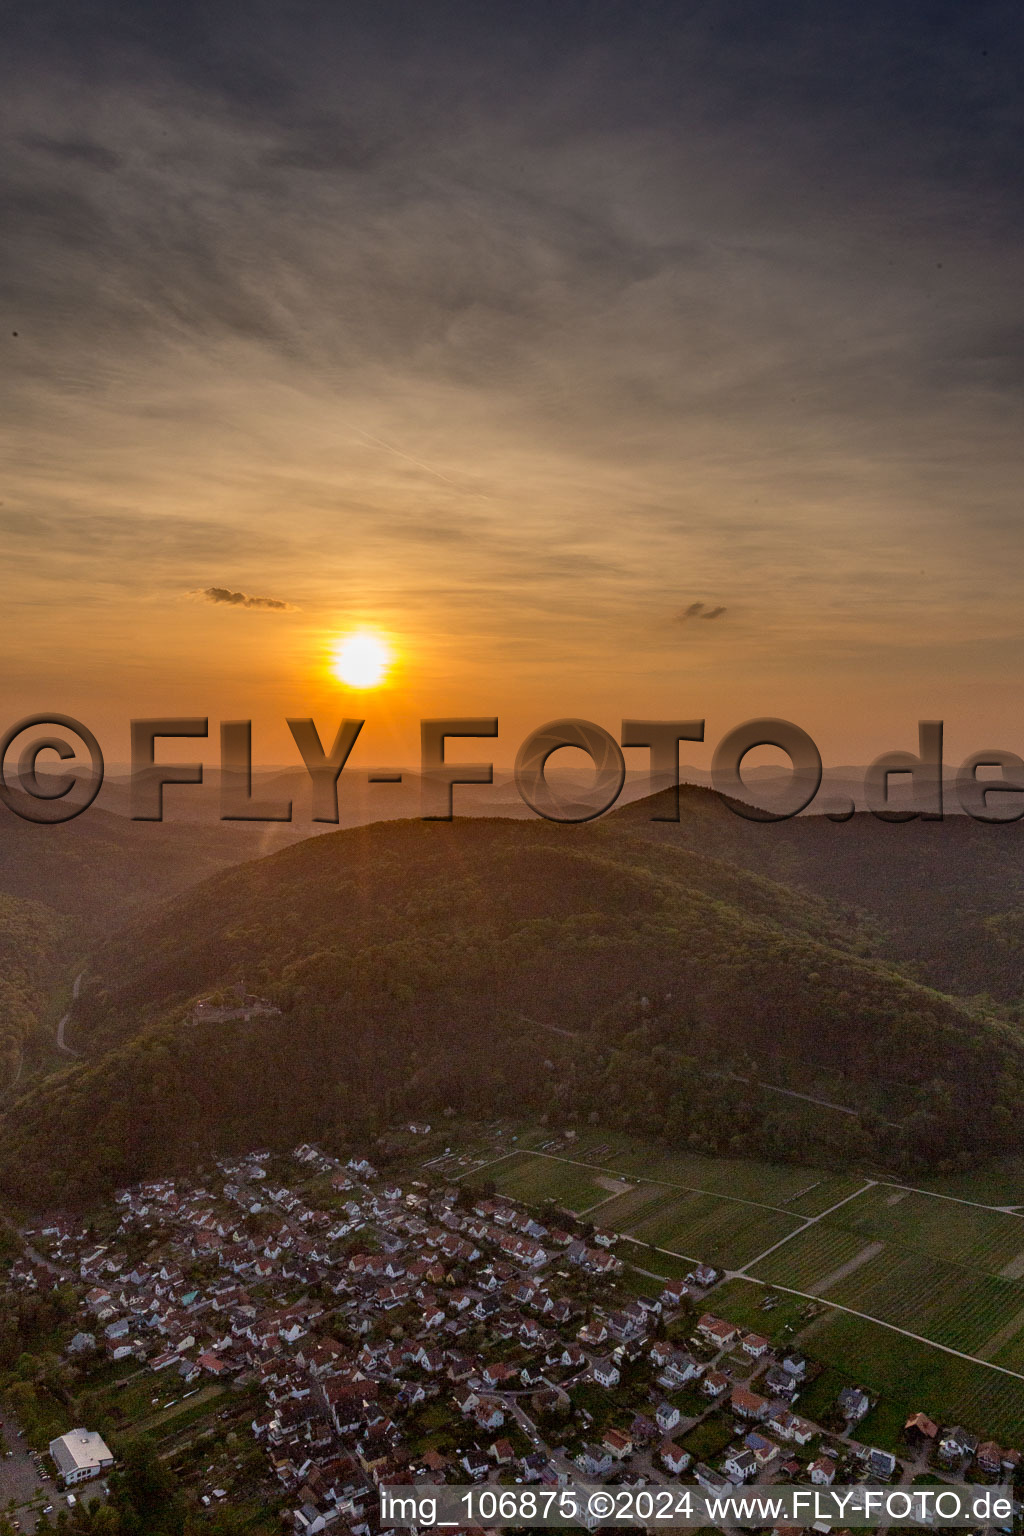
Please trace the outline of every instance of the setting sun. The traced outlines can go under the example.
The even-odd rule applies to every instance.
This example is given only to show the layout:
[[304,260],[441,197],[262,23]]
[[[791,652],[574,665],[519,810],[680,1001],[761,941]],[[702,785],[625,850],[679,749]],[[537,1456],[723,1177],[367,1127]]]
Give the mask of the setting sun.
[[380,639],[368,633],[356,633],[338,642],[333,650],[332,671],[339,680],[351,687],[362,689],[375,687],[383,680],[391,660],[388,649]]

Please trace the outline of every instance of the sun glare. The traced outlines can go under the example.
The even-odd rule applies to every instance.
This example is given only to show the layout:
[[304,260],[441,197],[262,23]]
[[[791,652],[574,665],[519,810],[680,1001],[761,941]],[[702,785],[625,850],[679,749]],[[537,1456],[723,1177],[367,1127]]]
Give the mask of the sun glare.
[[361,689],[373,688],[381,682],[386,674],[391,659],[388,649],[380,639],[370,633],[356,633],[345,638],[337,643],[333,650],[332,670],[336,678],[350,687]]

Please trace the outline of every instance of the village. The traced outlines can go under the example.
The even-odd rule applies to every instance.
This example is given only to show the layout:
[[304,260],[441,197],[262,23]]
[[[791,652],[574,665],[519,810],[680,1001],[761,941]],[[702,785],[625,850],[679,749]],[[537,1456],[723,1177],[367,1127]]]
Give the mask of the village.
[[[382,1168],[357,1151],[343,1160],[306,1143],[285,1157],[262,1150],[218,1162],[198,1180],[164,1178],[119,1191],[111,1208],[85,1222],[60,1215],[26,1231],[4,1282],[14,1294],[74,1286],[78,1309],[61,1344],[78,1403],[94,1404],[101,1423],[66,1422],[33,1451],[50,1454],[53,1492],[24,1507],[22,1528],[81,1478],[106,1470],[122,1437],[151,1431],[201,1509],[255,1494],[299,1535],[369,1536],[378,1529],[378,1488],[427,1481],[535,1484],[693,1482],[714,1493],[745,1483],[1018,1481],[1021,1453],[954,1425],[938,1425],[923,1408],[907,1420],[900,1454],[859,1441],[856,1430],[872,1406],[870,1394],[852,1380],[817,1421],[801,1414],[799,1401],[819,1370],[795,1337],[789,1348],[715,1310],[718,1271],[703,1263],[677,1279],[656,1275],[617,1236],[549,1205],[539,1211],[423,1164],[414,1148],[430,1128],[412,1124],[398,1137],[405,1153]],[[108,1436],[115,1450],[88,1472],[68,1472],[72,1435]],[[91,1496],[88,1481],[70,1499]]]

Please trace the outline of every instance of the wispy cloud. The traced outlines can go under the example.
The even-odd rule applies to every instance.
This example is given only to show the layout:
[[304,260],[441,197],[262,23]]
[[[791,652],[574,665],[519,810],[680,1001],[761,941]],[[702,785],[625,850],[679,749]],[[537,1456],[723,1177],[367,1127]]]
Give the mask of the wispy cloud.
[[677,615],[677,622],[686,623],[692,620],[716,620],[727,612],[725,606],[716,606],[709,609],[702,601],[695,601]]
[[252,609],[291,612],[298,611],[296,605],[272,597],[252,595],[220,587],[210,587],[203,589],[199,589],[189,595],[217,604],[247,609]]

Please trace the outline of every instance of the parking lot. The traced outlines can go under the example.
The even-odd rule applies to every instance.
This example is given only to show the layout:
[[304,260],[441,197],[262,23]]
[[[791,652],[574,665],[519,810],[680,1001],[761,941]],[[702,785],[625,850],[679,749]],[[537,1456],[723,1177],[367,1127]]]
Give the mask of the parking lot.
[[55,1488],[52,1480],[46,1479],[34,1460],[24,1440],[19,1435],[17,1423],[7,1415],[0,1412],[0,1424],[7,1452],[0,1460],[0,1509],[5,1509],[12,1499],[16,1505],[15,1518],[20,1521],[22,1532],[34,1532],[36,1521],[34,1512],[22,1507],[33,1501],[38,1505],[37,1490],[41,1488],[46,1492],[44,1503],[55,1502]]

